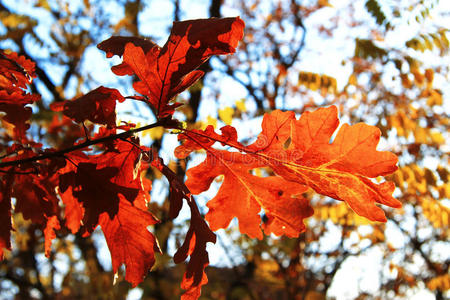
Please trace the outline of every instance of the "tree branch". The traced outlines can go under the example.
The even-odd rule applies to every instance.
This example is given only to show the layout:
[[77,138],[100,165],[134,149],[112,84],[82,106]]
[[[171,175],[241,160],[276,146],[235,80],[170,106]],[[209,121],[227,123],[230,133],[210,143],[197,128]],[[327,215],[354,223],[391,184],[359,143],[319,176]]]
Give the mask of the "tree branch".
[[49,152],[29,158],[10,161],[4,162],[0,162],[0,168],[3,168],[13,166],[17,166],[21,164],[33,162],[47,159],[56,157],[60,157],[68,153],[88,147],[93,145],[110,141],[117,139],[122,139],[127,138],[131,136],[136,133],[150,129],[155,127],[167,125],[168,124],[167,119],[163,119],[155,123],[144,126],[139,128],[133,129],[117,134],[115,134],[93,140],[89,140],[77,145],[61,150],[53,152]]

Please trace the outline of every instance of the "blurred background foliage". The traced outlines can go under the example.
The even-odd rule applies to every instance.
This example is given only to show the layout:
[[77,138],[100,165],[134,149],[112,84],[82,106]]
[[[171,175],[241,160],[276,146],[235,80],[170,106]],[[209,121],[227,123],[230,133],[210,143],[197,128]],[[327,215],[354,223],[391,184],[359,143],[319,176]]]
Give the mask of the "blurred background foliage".
[[[396,184],[395,196],[404,203],[401,210],[386,210],[389,219],[386,224],[372,223],[356,215],[343,203],[308,192],[305,196],[312,201],[316,213],[308,221],[308,230],[296,239],[266,237],[262,240],[254,240],[240,234],[235,223],[219,235],[218,243],[214,246],[217,263],[207,269],[209,284],[203,288],[201,299],[414,299],[448,299],[450,286],[449,265],[450,261],[449,226],[450,210],[449,159],[450,67],[449,50],[449,8],[437,0],[389,1],[371,0],[349,1],[305,0],[147,0],[85,0],[81,1],[17,0],[0,2],[0,49],[15,51],[37,62],[37,77],[30,89],[44,97],[34,108],[34,123],[30,132],[45,145],[65,147],[85,134],[78,126],[50,111],[48,106],[53,102],[73,98],[101,85],[120,89],[124,95],[133,95],[128,79],[113,77],[109,69],[110,63],[94,46],[112,35],[141,36],[163,43],[173,21],[203,17],[240,16],[246,23],[245,36],[235,56],[212,58],[200,68],[208,74],[178,100],[185,103],[178,114],[192,128],[203,128],[210,123],[217,127],[230,124],[256,135],[262,114],[273,109],[292,110],[299,114],[314,108],[333,104],[339,107],[342,120],[349,123],[364,122],[380,127],[383,138],[381,147],[399,155],[399,170],[390,177]],[[184,222],[172,223],[168,217],[167,184],[155,170],[146,175],[153,180],[153,201],[150,210],[163,221],[154,228],[164,253],[144,282],[133,291],[120,274],[114,286],[107,250],[101,243],[101,232],[86,238],[71,235],[67,229],[60,229],[50,260],[44,258],[42,232],[20,214],[14,215],[13,251],[0,264],[0,299],[122,299],[126,298],[159,299],[178,299],[184,266],[172,264],[170,254],[179,244],[186,229]],[[165,154],[173,150],[173,137],[156,128],[141,137]],[[123,120],[145,125],[154,121],[151,111],[144,108],[123,106],[120,115]],[[192,162],[172,160],[169,164],[181,177]],[[58,126],[64,128],[64,134],[52,134]],[[2,130],[11,130],[2,122]],[[251,141],[243,134],[244,143]]]

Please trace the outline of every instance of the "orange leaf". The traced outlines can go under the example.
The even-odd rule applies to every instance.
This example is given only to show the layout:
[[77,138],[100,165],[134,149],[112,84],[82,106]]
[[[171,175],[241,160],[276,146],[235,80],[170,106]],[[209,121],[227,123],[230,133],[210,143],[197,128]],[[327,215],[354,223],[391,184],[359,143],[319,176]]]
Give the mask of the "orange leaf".
[[[351,126],[344,124],[331,144],[330,141],[339,124],[336,107],[332,106],[305,113],[297,120],[293,112],[282,112],[278,110],[264,116],[261,133],[253,144],[247,147],[240,147],[238,143],[232,140],[225,141],[210,130],[183,133],[184,144],[176,149],[175,153],[182,157],[199,147],[207,149],[207,158],[203,163],[187,171],[188,180],[186,184],[194,195],[207,190],[214,179],[220,175],[224,175],[224,181],[215,198],[206,204],[210,209],[206,217],[212,229],[226,228],[233,217],[238,217],[240,230],[252,237],[261,238],[259,211],[263,209],[269,221],[261,226],[266,233],[283,234],[296,237],[304,228],[303,219],[312,215],[312,208],[299,194],[306,190],[305,186],[313,188],[318,193],[346,202],[358,214],[374,221],[386,221],[384,211],[374,204],[378,203],[398,208],[402,204],[391,196],[395,186],[392,182],[374,183],[370,178],[390,174],[396,170],[397,157],[392,153],[375,150],[380,138],[380,131],[375,127],[363,124],[358,124]],[[261,178],[250,174],[251,169],[268,166],[276,175]],[[210,148],[216,140],[246,153],[232,152]]]
[[81,216],[83,219],[84,229],[89,233],[93,231],[98,225],[98,218],[102,213],[107,212],[112,220],[117,213],[119,208],[119,201],[121,196],[131,203],[138,201],[147,202],[149,197],[148,192],[142,183],[140,175],[141,170],[139,166],[140,150],[135,147],[140,142],[136,139],[130,143],[120,140],[115,143],[113,148],[101,154],[89,156],[77,154],[73,154],[67,155],[68,159],[66,167],[60,170],[59,183],[59,189],[62,199],[66,206],[66,218],[68,222],[68,226],[74,234],[78,230]]
[[147,230],[147,226],[156,224],[158,221],[153,215],[146,211],[138,208],[122,197],[119,202],[119,208],[117,213],[112,219],[107,213],[103,213],[99,219],[99,223],[105,236],[108,247],[111,253],[113,272],[116,273],[121,265],[125,263],[126,269],[125,279],[132,284],[133,287],[137,286],[143,279],[155,262],[154,252],[160,252],[158,244],[154,236]]
[[[141,80],[132,84],[136,91],[147,97],[149,102],[154,108],[158,117],[161,118],[173,114],[174,109],[180,104],[169,105],[169,102],[177,95],[193,84],[202,76],[203,72],[196,69],[210,57],[216,55],[234,53],[239,40],[243,37],[244,22],[237,16],[236,18],[211,19],[203,19],[179,22],[175,22],[168,40],[162,49],[158,46],[144,47],[134,41],[126,44],[123,53],[123,63],[112,68],[113,72],[118,75],[130,75],[135,74]],[[121,48],[107,46],[100,44],[98,48],[105,49],[107,53],[120,54]]]
[[52,240],[57,237],[56,236],[55,230],[59,230],[60,228],[60,224],[57,216],[56,215],[49,217],[47,220],[46,226],[44,230],[45,242],[45,253],[46,257],[50,257],[50,255]]
[[286,235],[294,238],[306,229],[302,220],[312,215],[313,211],[306,200],[300,194],[307,190],[306,186],[293,182],[288,181],[279,176],[258,177],[250,174],[250,170],[259,166],[259,162],[254,156],[220,150],[209,149],[207,159],[201,164],[188,170],[186,184],[192,193],[197,194],[207,190],[214,179],[220,175],[224,175],[224,180],[216,196],[206,204],[210,209],[205,218],[213,231],[222,228],[226,228],[234,217],[238,218],[240,231],[251,237],[263,238],[260,227],[261,221],[259,214],[262,208],[269,221],[262,226],[266,234]]
[[[322,108],[310,113],[306,113],[298,120],[290,113],[277,112],[265,115],[264,120],[271,123],[281,114],[292,120],[288,122],[280,123],[277,130],[281,134],[275,134],[276,142],[271,142],[267,137],[273,136],[273,128],[269,132],[263,131],[258,139],[265,138],[270,142],[263,147],[258,147],[257,155],[266,160],[276,173],[288,180],[295,181],[309,186],[319,193],[336,199],[345,201],[356,213],[371,220],[385,222],[386,220],[383,210],[374,204],[378,203],[394,207],[401,207],[401,203],[391,196],[395,187],[393,183],[387,182],[377,184],[368,179],[393,173],[396,169],[397,157],[389,152],[375,150],[381,135],[379,128],[360,123],[352,126],[344,124],[338,132],[334,141],[330,144],[330,140],[339,123],[336,107],[332,106],[327,108]],[[291,144],[287,149],[281,150],[279,145],[287,141],[287,137],[291,137]],[[290,136],[285,134],[288,127],[291,131]],[[255,150],[256,146],[250,145],[250,149]]]
[[174,256],[174,263],[182,263],[189,255],[190,257],[181,285],[182,289],[187,290],[180,299],[197,299],[201,293],[201,286],[207,283],[208,281],[206,274],[204,270],[209,264],[209,258],[206,249],[206,242],[216,243],[216,237],[201,216],[196,205],[195,206],[192,198],[187,201],[191,211],[191,223],[184,242],[182,246],[177,251]]

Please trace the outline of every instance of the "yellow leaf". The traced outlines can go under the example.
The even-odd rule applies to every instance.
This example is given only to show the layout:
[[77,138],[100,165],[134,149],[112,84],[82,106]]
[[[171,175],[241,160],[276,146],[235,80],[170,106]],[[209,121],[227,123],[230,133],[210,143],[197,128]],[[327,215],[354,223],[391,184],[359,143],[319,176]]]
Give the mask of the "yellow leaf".
[[337,224],[338,223],[338,219],[336,207],[331,207],[329,210],[329,216],[331,220],[334,224]]
[[448,211],[444,210],[443,210],[441,214],[441,223],[442,221],[441,227],[443,228],[447,228],[449,225],[449,215]]
[[427,105],[430,106],[437,105],[441,105],[443,104],[443,100],[442,95],[438,90],[432,89],[434,90],[431,90],[429,95],[427,99]]
[[328,218],[328,208],[326,207],[322,207],[320,210],[320,219],[323,220],[327,220]]
[[236,109],[240,111],[241,112],[246,112],[246,110],[245,99],[242,99],[235,102]]
[[219,117],[226,125],[231,125],[233,117],[234,111],[234,109],[230,107],[225,107],[227,108],[221,109],[218,111]]
[[336,208],[338,217],[340,218],[343,217],[348,214],[348,212],[347,205],[344,203],[340,203]]
[[164,133],[164,128],[162,127],[156,127],[151,129],[150,129],[148,133],[152,140],[157,140],[161,139]]
[[448,183],[446,183],[438,187],[439,197],[442,198],[450,198],[450,184]]
[[317,2],[319,7],[325,7],[323,6],[332,7],[334,6],[330,4],[328,0],[318,0]]
[[425,76],[418,71],[417,69],[413,69],[412,71],[411,69],[411,73],[414,75],[414,79],[415,83],[419,86],[422,86],[424,82]]
[[355,85],[356,87],[357,83],[357,77],[353,74],[351,74],[348,80],[348,83],[352,85]]
[[404,177],[402,171],[399,169],[393,174],[392,179],[398,188],[403,188],[404,182]]
[[435,131],[431,131],[433,132],[430,132],[430,137],[433,143],[440,144],[438,145],[443,144],[445,143],[445,139],[440,132]]
[[208,125],[212,125],[215,129],[217,126],[217,119],[208,115],[207,118],[206,123],[205,121],[197,122],[200,123],[200,129],[205,130]]
[[416,143],[422,144],[426,144],[428,139],[428,134],[426,129],[418,126],[418,128],[417,126],[414,132],[414,135]]

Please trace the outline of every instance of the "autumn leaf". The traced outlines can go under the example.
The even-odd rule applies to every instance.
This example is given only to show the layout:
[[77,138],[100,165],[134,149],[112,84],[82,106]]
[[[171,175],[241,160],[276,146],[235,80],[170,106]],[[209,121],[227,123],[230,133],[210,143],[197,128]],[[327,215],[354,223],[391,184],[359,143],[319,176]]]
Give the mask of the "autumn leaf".
[[116,273],[121,264],[126,264],[126,279],[134,286],[141,282],[155,261],[154,256],[155,251],[161,252],[154,236],[146,228],[158,222],[154,216],[146,211],[152,182],[141,178],[141,172],[147,168],[140,163],[141,151],[148,150],[144,147],[140,149],[138,139],[133,138],[127,141],[119,140],[113,143],[113,147],[101,154],[88,156],[79,151],[67,156],[67,164],[60,172],[59,190],[62,200],[66,207],[66,226],[75,234],[82,225],[84,235],[90,234],[99,224],[104,233],[112,258],[113,269]]
[[[258,141],[267,140],[265,144],[248,146],[253,152],[261,158],[265,159],[275,172],[286,179],[307,185],[319,193],[336,199],[345,201],[356,213],[373,221],[385,222],[386,218],[382,209],[374,204],[378,203],[397,208],[402,204],[391,196],[395,187],[392,182],[385,182],[378,184],[369,179],[393,173],[396,169],[397,157],[389,152],[376,150],[381,134],[378,128],[361,123],[350,126],[345,124],[340,128],[334,140],[330,143],[331,138],[339,124],[336,106],[326,108],[322,108],[312,112],[305,112],[298,121],[293,114],[288,112],[284,113],[277,111],[264,117],[262,133],[258,137]],[[287,149],[281,149],[281,145],[287,142],[290,137],[291,143]],[[290,135],[286,134],[290,129]]]
[[109,249],[111,253],[113,272],[116,273],[121,265],[125,263],[126,269],[125,279],[132,284],[133,287],[137,286],[155,263],[154,252],[161,252],[158,244],[153,234],[148,231],[147,227],[159,222],[152,214],[133,205],[121,196],[117,214],[112,218],[105,212],[100,215],[99,222],[103,232]]
[[309,203],[299,195],[308,188],[298,183],[288,181],[278,176],[258,177],[251,174],[251,170],[262,166],[260,158],[252,155],[209,148],[217,141],[239,149],[245,148],[237,140],[237,132],[232,126],[224,126],[220,135],[214,132],[212,126],[208,126],[204,131],[198,130],[183,133],[178,137],[185,141],[182,146],[175,148],[175,155],[179,158],[184,158],[192,151],[202,148],[207,148],[207,159],[199,165],[188,170],[186,185],[193,194],[198,194],[209,189],[214,179],[221,175],[225,176],[224,180],[216,196],[206,204],[209,208],[206,218],[212,230],[225,229],[234,217],[238,218],[240,231],[252,237],[262,238],[260,210],[263,209],[269,221],[263,227],[266,234],[273,233],[279,235],[284,234],[293,237],[305,230],[303,219],[312,215],[313,211]]
[[55,103],[51,105],[52,110],[57,111],[61,111],[68,117],[72,119],[76,122],[81,123],[88,120],[94,123],[106,125],[111,128],[116,126],[116,112],[115,114],[116,100],[122,103],[125,99],[118,90],[101,86],[74,100]]
[[78,232],[81,226],[83,217],[85,214],[85,210],[82,204],[78,200],[77,198],[73,197],[73,192],[72,187],[68,186],[67,190],[62,191],[60,188],[59,191],[60,196],[65,208],[64,213],[65,226],[74,234]]
[[52,240],[57,237],[55,231],[60,229],[60,224],[57,215],[59,212],[58,200],[55,192],[56,183],[54,179],[47,176],[31,175],[17,175],[14,183],[12,195],[16,200],[15,213],[22,213],[24,219],[30,220],[36,224],[40,224],[44,233],[45,239],[45,255],[49,257],[51,249]]
[[14,134],[17,139],[22,140],[25,138],[25,134],[26,130],[28,130],[30,126],[27,122],[30,118],[32,114],[32,109],[29,105],[40,99],[41,98],[37,95],[28,94],[23,91],[19,89],[14,89],[9,91],[0,89],[0,111],[7,114],[3,117],[3,120],[13,125],[14,125]]
[[125,50],[125,44],[131,43],[138,47],[142,48],[143,52],[146,53],[152,48],[158,46],[151,41],[146,39],[136,37],[122,36],[113,36],[108,39],[104,41],[97,45],[97,49],[98,48],[106,53],[106,57],[109,58],[113,57],[115,55],[122,57]]
[[26,175],[17,175],[15,179],[12,196],[16,199],[15,212],[21,212],[24,218],[25,219],[30,220],[34,223],[44,225],[47,221],[47,217],[49,217],[57,214],[58,210],[58,200],[55,191],[56,182],[55,182],[47,177],[30,174]]
[[4,176],[0,182],[0,260],[3,260],[4,256],[4,249],[11,250],[11,233],[12,228],[11,217],[11,192],[12,176]]
[[180,263],[186,260],[189,255],[190,257],[181,285],[182,289],[187,290],[180,299],[187,300],[197,300],[201,293],[201,287],[209,281],[204,270],[209,264],[209,258],[206,249],[207,242],[216,243],[216,235],[211,230],[201,216],[195,203],[192,197],[187,201],[190,208],[191,214],[191,221],[190,226],[185,238],[183,245],[178,249],[173,258],[175,263]]
[[0,50],[0,89],[5,89],[9,90],[13,87],[17,87],[23,89],[27,89],[27,84],[31,83],[31,79],[36,76],[35,71],[35,63],[28,59],[23,56],[19,55],[15,52],[12,52],[8,54]]
[[97,169],[97,163],[80,162],[77,167],[77,171],[63,174],[60,177],[60,188],[62,193],[66,192],[70,186],[70,191],[73,198],[78,199],[82,204],[85,211],[83,219],[83,223],[88,232],[92,232],[97,227],[99,215],[106,211],[112,219],[117,214],[119,201],[120,197],[119,194],[125,194],[134,199],[137,195],[137,191],[133,189],[116,185],[110,181],[118,174],[118,169],[114,167],[106,167]]
[[[330,140],[339,124],[336,107],[332,106],[303,114],[298,121],[293,112],[282,112],[278,110],[264,116],[262,124],[262,132],[254,143],[246,147],[239,147],[236,142],[224,142],[209,130],[183,133],[180,138],[186,140],[184,144],[175,149],[175,153],[181,158],[200,147],[207,149],[207,158],[202,164],[188,170],[186,185],[194,195],[207,190],[214,179],[220,175],[224,175],[224,180],[215,198],[206,204],[210,209],[206,217],[212,229],[226,228],[234,216],[238,218],[240,231],[252,237],[263,237],[259,228],[261,221],[258,215],[262,207],[272,226],[263,225],[264,231],[293,236],[304,230],[303,219],[312,215],[312,208],[299,195],[309,186],[319,193],[346,202],[358,214],[374,221],[386,221],[383,210],[374,204],[379,203],[398,208],[402,204],[391,196],[394,186],[392,182],[374,183],[368,178],[386,175],[395,171],[397,159],[395,155],[389,152],[382,152],[375,150],[381,134],[376,127],[363,124],[358,124],[351,126],[344,124],[331,144]],[[275,172],[275,176],[259,177],[252,175],[250,171],[259,167],[268,167]],[[215,140],[234,147],[244,153],[212,149],[212,145]]]
[[253,156],[234,152],[209,149],[206,160],[199,165],[188,170],[186,184],[193,194],[198,194],[209,189],[211,182],[220,175],[224,176],[223,182],[216,196],[207,203],[209,210],[205,217],[213,231],[222,228],[226,228],[234,217],[238,218],[240,231],[250,237],[262,239],[260,210],[263,210],[269,221],[264,227],[265,234],[285,235],[295,237],[305,230],[303,219],[312,215],[313,211],[309,204],[300,194],[308,190],[304,185],[288,181],[279,176],[260,177],[252,175],[250,171],[261,164]]
[[55,214],[47,219],[46,225],[44,230],[43,230],[45,238],[45,247],[44,245],[45,253],[46,257],[50,257],[52,240],[56,238],[56,235],[55,230],[59,230],[61,228],[60,225],[58,218]]
[[[141,170],[139,165],[141,150],[135,147],[138,143],[138,139],[128,142],[119,140],[115,144],[115,148],[98,155],[87,156],[80,154],[68,156],[68,162],[65,168],[60,170],[59,183],[59,188],[62,199],[65,205],[73,209],[66,218],[73,233],[77,231],[81,220],[79,217],[82,216],[84,227],[87,232],[92,232],[98,224],[98,219],[101,214],[107,212],[111,219],[117,214],[119,207],[119,198],[123,197],[132,204],[135,201],[142,201],[146,202],[148,197],[148,191],[144,190],[140,175]],[[75,201],[79,202],[81,207]],[[138,200],[142,198],[145,200]]]
[[[172,99],[191,85],[202,76],[204,72],[195,70],[210,57],[216,55],[234,53],[239,40],[243,37],[244,22],[237,16],[236,18],[211,19],[205,19],[179,22],[175,22],[168,40],[162,49],[157,46],[149,47],[141,47],[134,42],[126,43],[123,55],[123,64],[113,67],[113,72],[118,75],[129,75],[136,74],[140,81],[133,84],[135,90],[146,97],[155,110],[159,118],[171,115],[178,104],[168,104]],[[120,55],[121,51],[120,47],[116,47],[115,52],[106,52]],[[105,49],[111,49],[103,44],[98,47]]]
[[40,99],[40,95],[34,95],[26,93],[27,84],[31,83],[32,77],[35,77],[35,63],[14,52],[7,54],[3,52],[0,52],[0,111],[6,113],[2,120],[14,125],[14,135],[16,139],[23,141],[25,138],[25,131],[31,126],[26,122],[31,118],[32,110],[28,105]]
[[201,286],[208,282],[206,274],[204,270],[209,264],[208,254],[206,250],[206,245],[208,242],[215,243],[217,238],[208,226],[200,214],[195,202],[189,190],[183,182],[181,178],[168,167],[164,163],[162,159],[154,151],[153,155],[154,159],[151,163],[152,166],[157,168],[166,177],[169,182],[169,189],[170,193],[169,198],[170,204],[169,215],[172,219],[177,217],[183,205],[183,200],[186,200],[191,212],[191,223],[183,244],[177,251],[174,256],[174,262],[178,264],[183,262],[190,257],[181,285],[182,289],[187,291],[180,297],[185,300],[192,299],[197,299],[201,293]]

